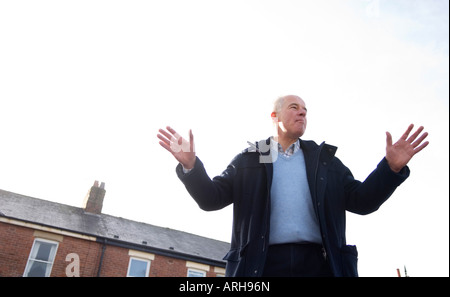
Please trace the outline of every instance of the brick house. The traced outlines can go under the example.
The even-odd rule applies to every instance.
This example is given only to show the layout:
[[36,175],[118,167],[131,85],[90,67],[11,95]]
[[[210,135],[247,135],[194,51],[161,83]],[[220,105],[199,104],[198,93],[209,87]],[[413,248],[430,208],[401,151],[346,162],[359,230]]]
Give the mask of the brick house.
[[93,277],[114,277],[137,276],[164,277],[205,276],[208,277],[223,276],[225,272],[225,263],[222,259],[229,249],[229,243],[211,239],[179,231],[112,216],[101,213],[105,192],[104,183],[100,184],[96,181],[86,196],[84,207],[80,208],[57,203],[0,190],[0,277],[42,276],[61,277],[70,276]]

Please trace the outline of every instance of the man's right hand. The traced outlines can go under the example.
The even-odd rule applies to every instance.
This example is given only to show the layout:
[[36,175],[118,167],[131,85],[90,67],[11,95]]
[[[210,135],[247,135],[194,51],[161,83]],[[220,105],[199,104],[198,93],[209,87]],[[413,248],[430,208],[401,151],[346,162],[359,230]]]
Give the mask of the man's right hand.
[[186,140],[179,135],[175,130],[168,126],[166,127],[167,131],[159,128],[159,133],[157,136],[160,140],[159,144],[171,153],[175,158],[179,162],[180,162],[185,169],[190,169],[194,168],[196,157],[192,130],[189,130],[189,141]]

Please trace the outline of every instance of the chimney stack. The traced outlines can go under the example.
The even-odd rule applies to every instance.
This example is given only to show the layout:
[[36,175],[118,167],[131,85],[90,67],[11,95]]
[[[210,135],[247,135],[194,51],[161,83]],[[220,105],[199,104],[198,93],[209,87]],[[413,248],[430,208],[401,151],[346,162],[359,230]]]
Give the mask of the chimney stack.
[[99,187],[99,182],[95,181],[89,192],[87,194],[84,201],[84,210],[87,212],[95,214],[101,214],[104,199],[106,191],[105,188],[105,184],[106,183],[102,182]]

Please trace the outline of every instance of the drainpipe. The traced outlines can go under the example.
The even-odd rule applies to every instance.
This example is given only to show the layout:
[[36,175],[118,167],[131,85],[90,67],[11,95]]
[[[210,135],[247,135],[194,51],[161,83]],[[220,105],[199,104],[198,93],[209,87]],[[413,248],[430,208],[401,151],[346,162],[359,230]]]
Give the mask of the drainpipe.
[[101,270],[104,256],[106,248],[107,239],[105,239],[103,240],[102,251],[99,264],[97,275],[97,277],[100,277],[101,273]]

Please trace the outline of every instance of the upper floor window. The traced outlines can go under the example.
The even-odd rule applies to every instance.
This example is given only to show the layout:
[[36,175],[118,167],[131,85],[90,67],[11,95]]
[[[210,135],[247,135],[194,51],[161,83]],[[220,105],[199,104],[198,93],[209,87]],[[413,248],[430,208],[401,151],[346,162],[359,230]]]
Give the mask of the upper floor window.
[[28,260],[24,273],[24,277],[48,277],[50,276],[53,264],[58,246],[58,242],[51,241],[42,239],[35,239]]
[[186,261],[187,273],[187,277],[206,277],[207,271],[210,271],[210,266],[208,265],[190,261]]
[[187,277],[206,277],[206,271],[203,271],[189,268],[187,273]]
[[149,273],[150,266],[150,262],[151,261],[132,257],[130,259],[128,270],[127,277],[148,277]]

